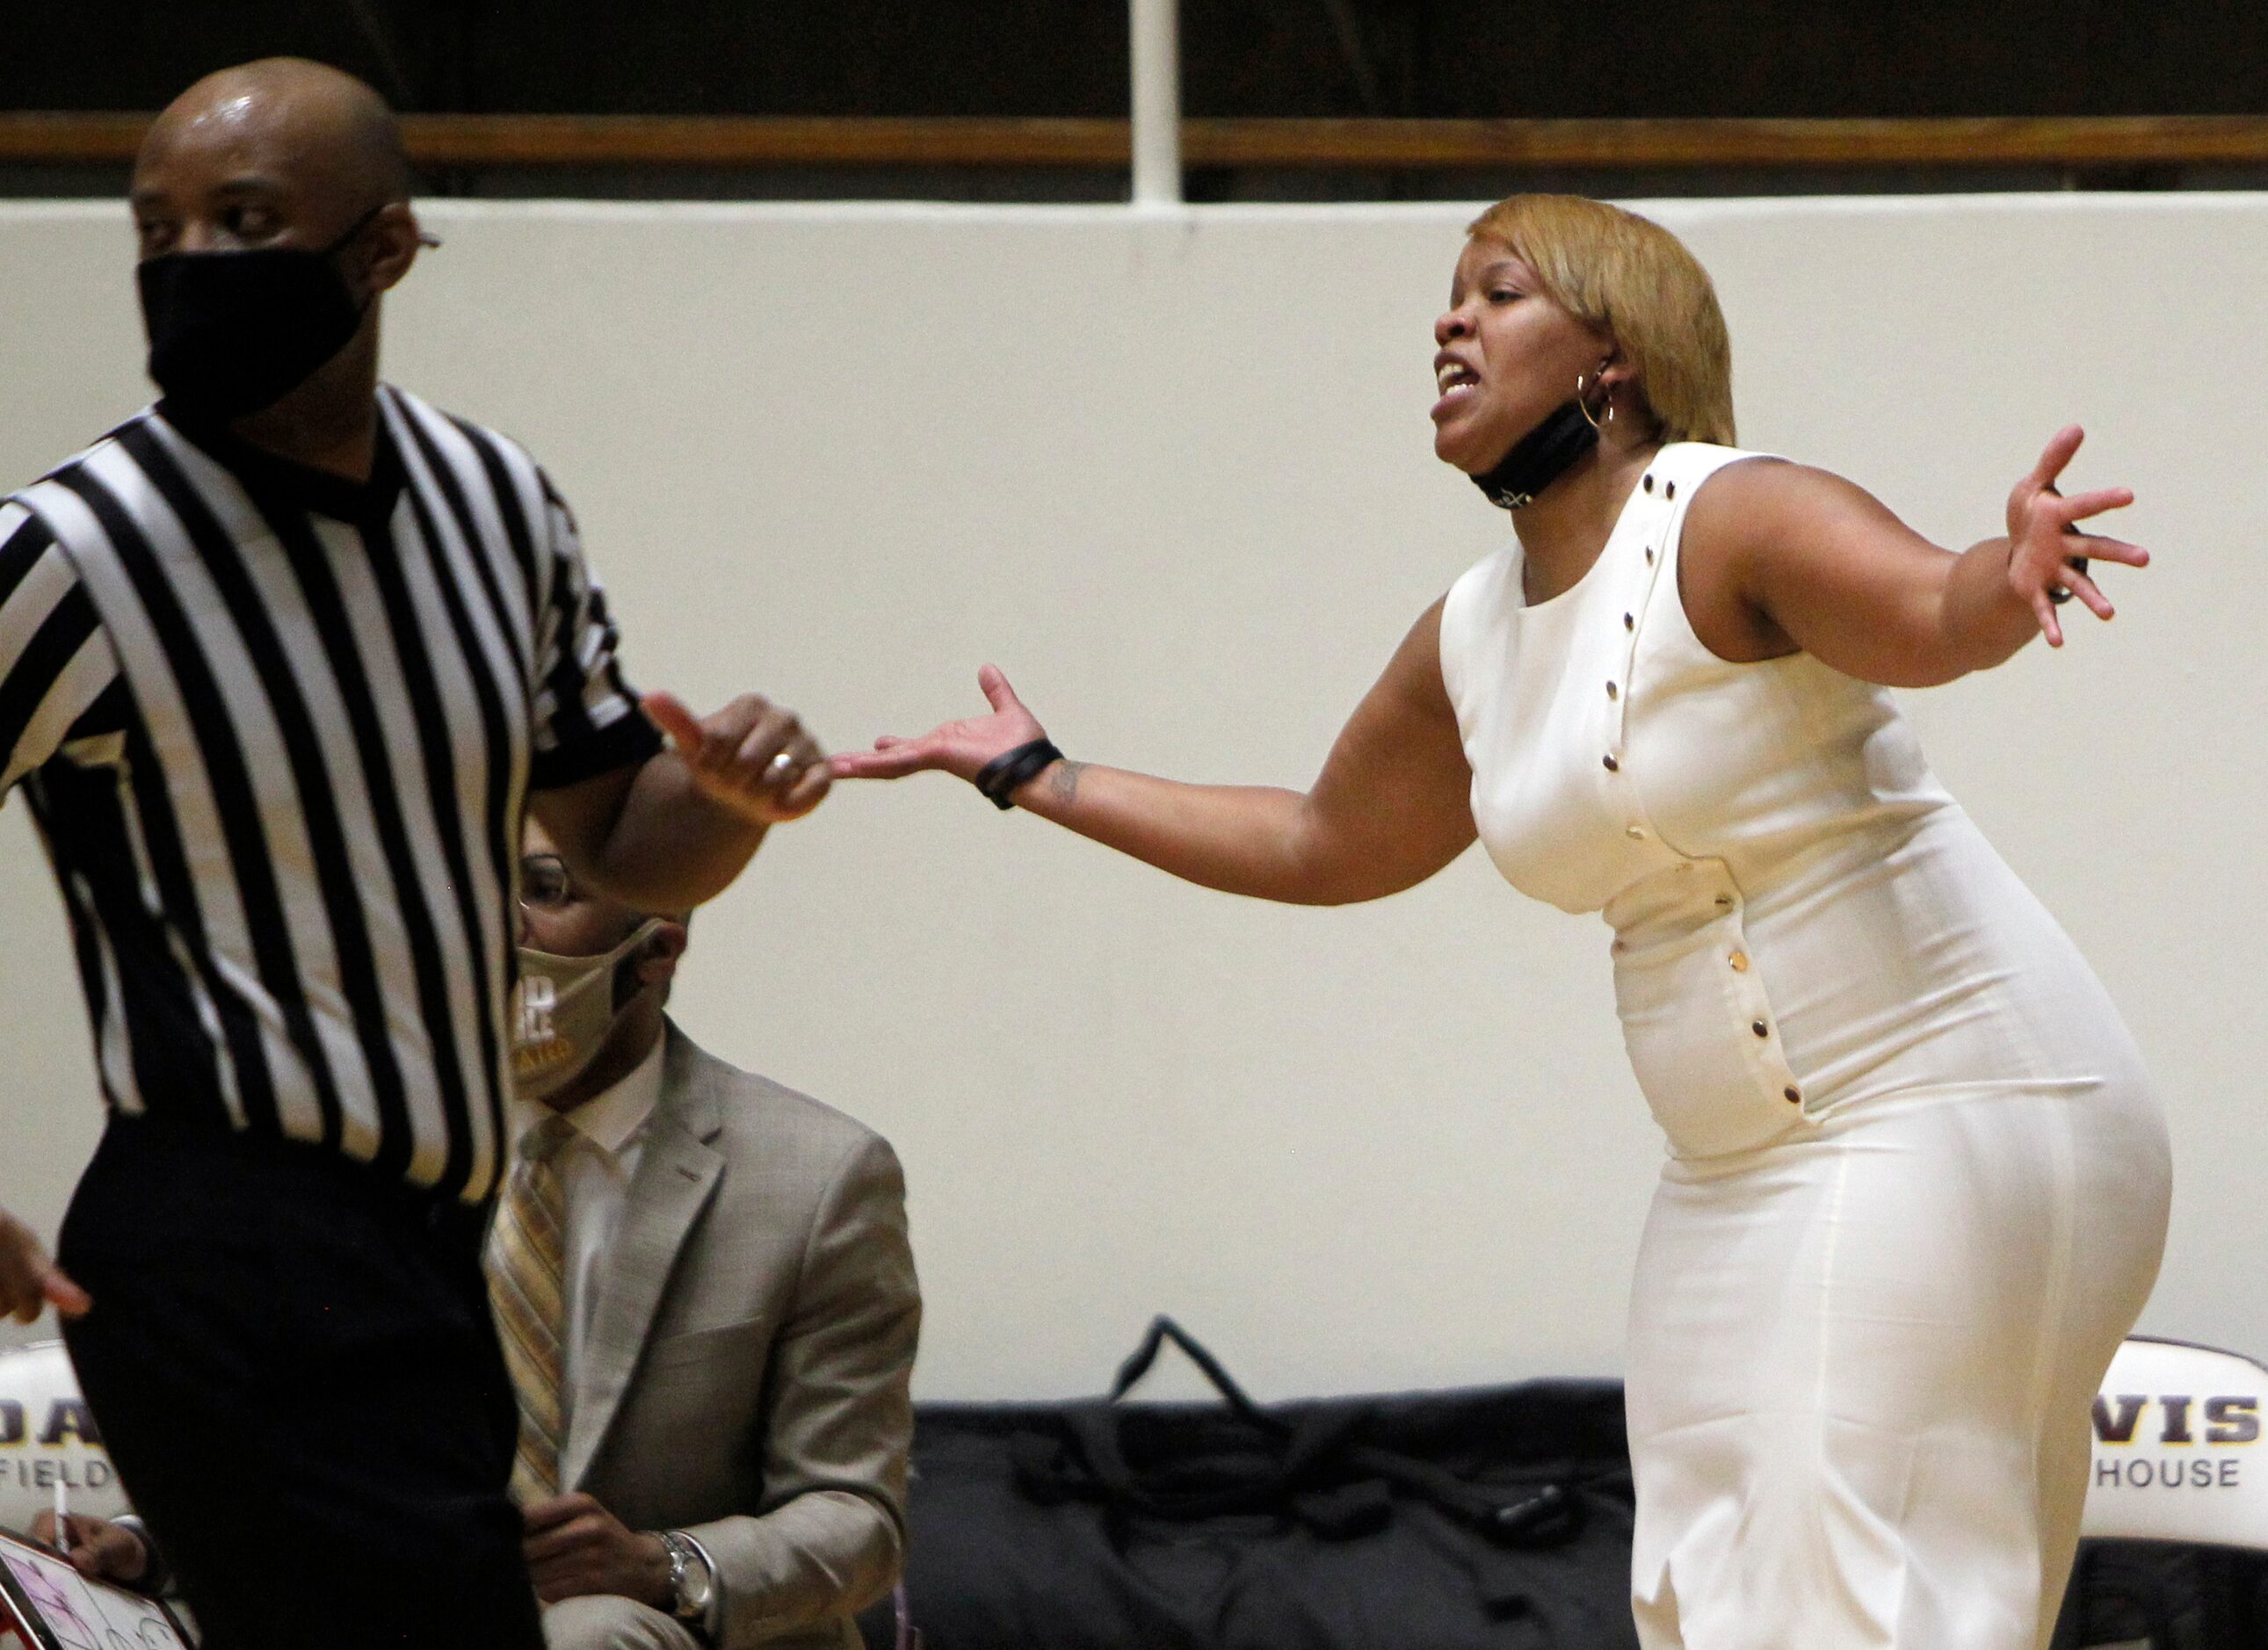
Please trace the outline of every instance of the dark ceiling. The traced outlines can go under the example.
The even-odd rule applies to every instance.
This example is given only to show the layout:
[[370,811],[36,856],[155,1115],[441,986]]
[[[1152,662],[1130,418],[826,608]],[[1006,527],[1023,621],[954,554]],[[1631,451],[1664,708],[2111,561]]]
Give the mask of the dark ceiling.
[[[1495,0],[1183,0],[1185,107],[1193,114],[1607,115],[2076,114],[2268,112],[2268,9],[2257,4],[2108,0],[1692,0],[1577,4]],[[273,52],[314,55],[364,74],[407,109],[438,111],[1074,115],[1123,114],[1127,104],[1127,19],[1117,0],[78,0],[78,4],[10,5],[0,61],[0,107],[155,108],[203,70]]]

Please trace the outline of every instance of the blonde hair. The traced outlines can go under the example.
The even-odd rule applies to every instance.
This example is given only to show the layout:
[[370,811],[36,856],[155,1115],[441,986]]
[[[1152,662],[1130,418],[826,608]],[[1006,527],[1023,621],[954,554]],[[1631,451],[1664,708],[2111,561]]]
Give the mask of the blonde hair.
[[1468,236],[1502,241],[1535,270],[1544,293],[1579,320],[1609,333],[1636,371],[1635,388],[1665,442],[1690,440],[1731,446],[1734,441],[1729,336],[1711,279],[1681,240],[1659,225],[1612,205],[1580,196],[1531,194],[1511,195],[1486,210],[1469,226]]

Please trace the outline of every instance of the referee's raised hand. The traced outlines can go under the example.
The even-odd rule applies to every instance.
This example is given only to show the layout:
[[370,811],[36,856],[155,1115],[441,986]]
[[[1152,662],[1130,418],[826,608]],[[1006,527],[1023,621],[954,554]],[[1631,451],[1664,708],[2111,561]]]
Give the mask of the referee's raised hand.
[[84,1315],[92,1305],[91,1298],[55,1264],[30,1229],[4,1211],[0,1211],[0,1315],[11,1316],[20,1322],[30,1323],[51,1303],[61,1316],[74,1319]]
[[799,819],[817,807],[830,788],[833,777],[823,751],[807,733],[794,713],[754,694],[740,696],[707,718],[697,718],[678,697],[662,691],[644,694],[642,706],[654,724],[669,738],[696,785],[705,795],[754,822],[768,825]]

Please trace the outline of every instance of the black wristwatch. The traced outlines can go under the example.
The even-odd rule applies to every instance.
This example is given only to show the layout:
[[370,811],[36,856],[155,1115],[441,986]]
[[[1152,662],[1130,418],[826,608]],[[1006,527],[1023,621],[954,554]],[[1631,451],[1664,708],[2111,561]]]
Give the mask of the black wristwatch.
[[670,1530],[659,1533],[669,1558],[674,1616],[681,1620],[698,1620],[707,1616],[715,1591],[715,1565],[699,1541],[682,1531]]

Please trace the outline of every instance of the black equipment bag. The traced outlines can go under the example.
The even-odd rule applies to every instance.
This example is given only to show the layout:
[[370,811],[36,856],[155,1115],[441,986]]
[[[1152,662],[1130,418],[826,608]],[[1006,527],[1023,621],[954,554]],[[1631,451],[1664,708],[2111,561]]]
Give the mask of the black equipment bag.
[[2082,1543],[2051,1650],[2268,1650],[2268,1552],[2164,1542],[2095,1540]]
[[[1444,1393],[1256,1405],[1201,1344],[1161,1316],[1119,1372],[1108,1399],[1060,1404],[923,1405],[914,1442],[906,1594],[925,1650],[1636,1650],[1627,1597],[1632,1499],[1618,1382],[1556,1381]],[[1221,1404],[1121,1403],[1168,1340],[1183,1350],[1220,1393]],[[870,1646],[885,1650],[897,1637],[887,1606],[861,1620]]]

